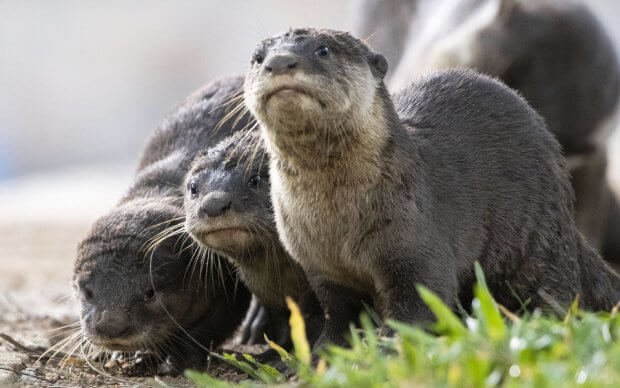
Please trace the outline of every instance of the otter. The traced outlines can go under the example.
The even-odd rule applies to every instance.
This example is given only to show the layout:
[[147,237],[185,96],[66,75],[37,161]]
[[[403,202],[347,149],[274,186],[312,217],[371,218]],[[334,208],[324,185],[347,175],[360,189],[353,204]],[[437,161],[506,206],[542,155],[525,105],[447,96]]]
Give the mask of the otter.
[[202,277],[190,274],[201,258],[200,250],[183,231],[183,180],[192,160],[199,151],[252,123],[249,115],[243,115],[237,120],[228,120],[232,104],[240,101],[243,77],[230,77],[213,81],[194,94],[157,129],[146,145],[133,183],[115,208],[95,222],[87,237],[79,244],[74,269],[74,285],[80,306],[84,342],[110,350],[129,351],[138,349],[160,353],[161,357],[171,356],[179,371],[186,367],[199,365],[200,359],[208,353],[203,350],[218,346],[236,330],[248,307],[251,294],[238,280],[233,269],[225,259],[213,254]]
[[[192,250],[178,238],[171,238],[160,244],[150,255],[143,252],[151,237],[174,224],[173,220],[182,216],[177,207],[146,200],[136,201],[120,206],[95,223],[90,238],[81,243],[78,255],[84,259],[75,264],[74,286],[79,300],[82,332],[86,343],[111,351],[132,352],[139,351],[150,353],[159,359],[158,372],[167,371],[166,364],[171,364],[173,373],[181,373],[186,367],[201,367],[209,354],[204,350],[220,344],[234,333],[245,312],[247,291],[236,286],[226,267],[221,270],[226,276],[221,282],[216,274],[195,274]],[[184,247],[188,252],[180,253]]]
[[529,308],[569,305],[578,295],[581,307],[596,310],[611,309],[620,298],[620,279],[601,259],[575,227],[572,191],[560,146],[537,113],[519,95],[500,82],[468,70],[450,70],[427,75],[391,98],[383,81],[388,65],[386,59],[349,34],[328,29],[294,29],[261,42],[252,56],[244,85],[245,103],[259,123],[262,137],[270,156],[271,192],[278,232],[287,251],[300,263],[324,310],[327,323],[315,347],[327,343],[344,344],[343,334],[359,308],[359,297],[370,297],[380,316],[406,322],[428,322],[434,317],[417,293],[416,284],[423,284],[452,306],[471,304],[475,261],[480,262],[496,301],[515,311],[526,301]]
[[[582,2],[546,0],[525,1],[505,0],[475,1],[460,18],[451,20],[433,9],[433,22],[417,35],[400,35],[410,37],[389,85],[395,90],[408,85],[411,79],[428,71],[454,67],[466,67],[499,78],[510,87],[520,92],[538,113],[542,115],[552,133],[556,135],[569,161],[569,167],[576,196],[577,225],[593,247],[600,250],[607,260],[620,266],[620,240],[613,238],[614,231],[608,229],[608,224],[620,223],[620,219],[607,219],[614,216],[611,206],[618,200],[610,190],[606,175],[606,142],[615,126],[620,92],[620,69],[613,42],[594,14]],[[448,30],[449,32],[428,42],[426,30]],[[376,11],[368,19],[378,23],[387,21],[381,12]],[[393,46],[383,41],[376,41],[375,50],[392,50]],[[408,8],[405,1],[398,9]]]
[[[308,337],[311,343],[322,331],[322,311],[319,303],[307,282],[302,269],[286,252],[279,241],[271,203],[267,155],[257,130],[235,133],[198,156],[187,175],[184,186],[185,230],[196,241],[205,248],[229,259],[238,271],[241,280],[256,297],[267,313],[267,335],[285,348],[292,347],[287,323],[289,313],[285,303],[285,296],[293,298],[300,306],[307,324]],[[256,332],[248,338],[250,343],[255,342]],[[261,323],[260,314],[253,323]]]

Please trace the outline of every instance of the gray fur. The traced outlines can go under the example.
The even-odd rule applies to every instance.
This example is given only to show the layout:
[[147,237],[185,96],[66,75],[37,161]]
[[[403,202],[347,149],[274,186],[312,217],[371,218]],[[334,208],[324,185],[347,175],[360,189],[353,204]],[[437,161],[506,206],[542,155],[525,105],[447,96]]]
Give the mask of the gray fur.
[[[281,332],[279,338],[267,335],[285,347],[290,347],[288,323],[288,310],[285,303],[285,296],[293,298],[301,307],[306,319],[311,340],[322,330],[322,315],[319,303],[307,282],[302,269],[286,252],[280,243],[276,228],[270,196],[270,187],[268,167],[269,160],[257,130],[251,130],[230,136],[196,158],[184,184],[185,228],[192,238],[206,248],[228,258],[237,269],[241,279],[248,288],[269,311],[270,318],[282,316],[284,320],[282,327],[272,329]],[[230,227],[240,228],[242,232],[216,232]],[[209,232],[224,233],[220,238],[213,240],[209,238]]]
[[[249,303],[250,295],[246,288],[239,284],[227,261],[214,255],[208,272],[191,274],[194,260],[199,258],[197,248],[184,233],[176,233],[160,242],[150,251],[148,246],[159,233],[170,227],[181,232],[184,213],[182,207],[182,183],[191,161],[198,151],[241,128],[248,122],[247,117],[235,126],[232,120],[226,122],[216,131],[217,126],[230,108],[228,101],[239,94],[243,77],[232,77],[212,82],[189,98],[152,136],[144,150],[134,182],[117,206],[97,221],[87,237],[79,244],[74,269],[74,285],[81,309],[81,322],[85,340],[113,350],[149,350],[171,356],[181,371],[186,366],[199,366],[200,359],[206,357],[206,352],[192,342],[168,315],[165,310],[188,332],[205,347],[217,346],[232,334],[241,321]],[[150,300],[147,295],[153,290],[153,296]],[[200,271],[206,269],[198,263]]]
[[[541,0],[522,1],[508,0],[473,1],[460,18],[450,19],[433,12],[428,14],[428,19],[446,25],[439,30],[451,31],[426,44],[425,51],[410,52],[422,44],[426,34],[402,35],[396,41],[409,36],[391,86],[397,89],[408,85],[409,80],[430,70],[453,67],[467,67],[500,79],[510,87],[520,92],[545,120],[549,128],[557,137],[569,162],[569,167],[576,196],[577,225],[593,247],[602,250],[606,259],[620,262],[619,256],[604,253],[620,249],[620,240],[611,238],[612,230],[607,231],[607,219],[612,209],[608,209],[610,191],[606,178],[606,143],[620,97],[620,72],[617,56],[610,38],[601,24],[584,3],[575,1]],[[480,5],[487,6],[491,3],[498,3],[498,12],[488,23],[472,31],[459,28],[474,18]],[[373,23],[385,23],[391,19],[374,9],[374,13],[366,18]],[[393,49],[389,43],[378,41],[374,47],[380,51]],[[619,223],[620,219],[609,222]]]
[[[604,263],[575,228],[572,192],[560,147],[540,117],[522,98],[501,83],[469,71],[456,70],[437,73],[421,79],[394,96],[394,106],[383,83],[384,67],[376,54],[350,35],[331,30],[297,29],[262,42],[257,49],[262,61],[253,60],[246,77],[244,93],[247,105],[261,125],[261,132],[271,156],[270,172],[277,227],[286,250],[301,264],[326,313],[326,327],[320,342],[340,342],[361,297],[369,296],[382,316],[408,322],[428,321],[433,317],[416,292],[415,284],[426,285],[455,309],[458,302],[469,305],[474,280],[473,262],[480,261],[494,296],[506,307],[517,311],[526,300],[529,308],[546,307],[551,303],[566,307],[579,295],[582,307],[592,309],[610,309],[620,298],[620,279]],[[274,55],[288,55],[298,64],[287,73],[276,76],[265,70]],[[333,46],[330,56],[320,56],[307,47]],[[298,50],[294,42],[304,42]]]
[[478,33],[478,41],[474,46],[473,61],[467,65],[481,72],[498,77],[512,88],[521,92],[526,99],[544,118],[551,131],[555,134],[567,155],[580,154],[597,146],[597,133],[604,121],[616,111],[620,94],[620,70],[613,43],[600,23],[588,8],[580,2],[549,0],[525,1],[503,0],[512,5],[504,7],[496,20]]

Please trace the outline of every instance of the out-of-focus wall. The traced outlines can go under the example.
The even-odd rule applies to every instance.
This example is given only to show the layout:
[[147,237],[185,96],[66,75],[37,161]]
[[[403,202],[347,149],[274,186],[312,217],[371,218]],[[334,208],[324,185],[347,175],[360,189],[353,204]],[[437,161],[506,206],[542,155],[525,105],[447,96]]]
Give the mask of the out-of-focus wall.
[[85,163],[134,160],[149,133],[176,104],[192,91],[213,77],[245,71],[253,48],[259,40],[292,26],[310,25],[349,29],[349,1],[312,1],[200,1],[158,0],[126,1],[43,0],[35,1],[5,0],[0,2],[0,177],[58,168]]
[[[96,163],[124,162],[130,167],[149,133],[176,104],[192,91],[213,77],[244,71],[254,45],[262,38],[293,26],[321,26],[350,30],[355,0],[328,0],[298,1],[276,0],[246,1],[238,0],[134,0],[89,1],[85,0],[2,0],[0,4],[0,178]],[[620,2],[613,0],[587,0],[615,38],[620,43]]]

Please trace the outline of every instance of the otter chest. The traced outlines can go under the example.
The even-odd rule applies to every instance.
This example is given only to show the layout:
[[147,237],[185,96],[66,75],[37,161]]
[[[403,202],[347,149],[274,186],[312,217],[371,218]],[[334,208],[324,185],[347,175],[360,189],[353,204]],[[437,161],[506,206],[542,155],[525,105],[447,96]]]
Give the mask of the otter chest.
[[367,215],[370,206],[363,191],[341,190],[334,188],[326,191],[305,189],[300,185],[283,185],[279,182],[274,182],[273,195],[277,226],[285,247],[306,271],[320,272],[336,282],[367,293],[373,293],[374,288],[373,275],[373,252],[366,249],[363,239],[369,221]]

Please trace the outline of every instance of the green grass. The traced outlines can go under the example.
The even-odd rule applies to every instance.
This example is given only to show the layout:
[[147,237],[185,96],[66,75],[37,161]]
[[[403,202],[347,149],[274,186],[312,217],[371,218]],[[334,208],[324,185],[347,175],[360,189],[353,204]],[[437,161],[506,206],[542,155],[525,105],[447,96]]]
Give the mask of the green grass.
[[[546,316],[538,312],[519,318],[507,312],[501,312],[488,290],[481,269],[476,267],[477,281],[472,315],[463,319],[455,314],[432,292],[422,287],[418,288],[421,296],[438,318],[432,334],[418,327],[395,322],[388,322],[397,335],[392,338],[380,337],[368,316],[362,317],[362,328],[351,331],[351,348],[330,347],[323,353],[318,366],[314,368],[309,363],[310,356],[304,332],[303,322],[294,303],[289,305],[292,309],[291,323],[295,346],[293,356],[273,344],[288,365],[296,371],[295,384],[320,387],[481,387],[485,386],[522,387],[588,387],[609,386],[620,387],[620,315],[615,311],[611,313],[592,313],[581,311],[574,304],[566,316],[561,318]],[[277,371],[248,357],[245,361],[230,361],[251,377],[240,386],[274,385],[290,383]],[[227,387],[231,384],[197,372],[187,371],[186,375],[198,386]]]

